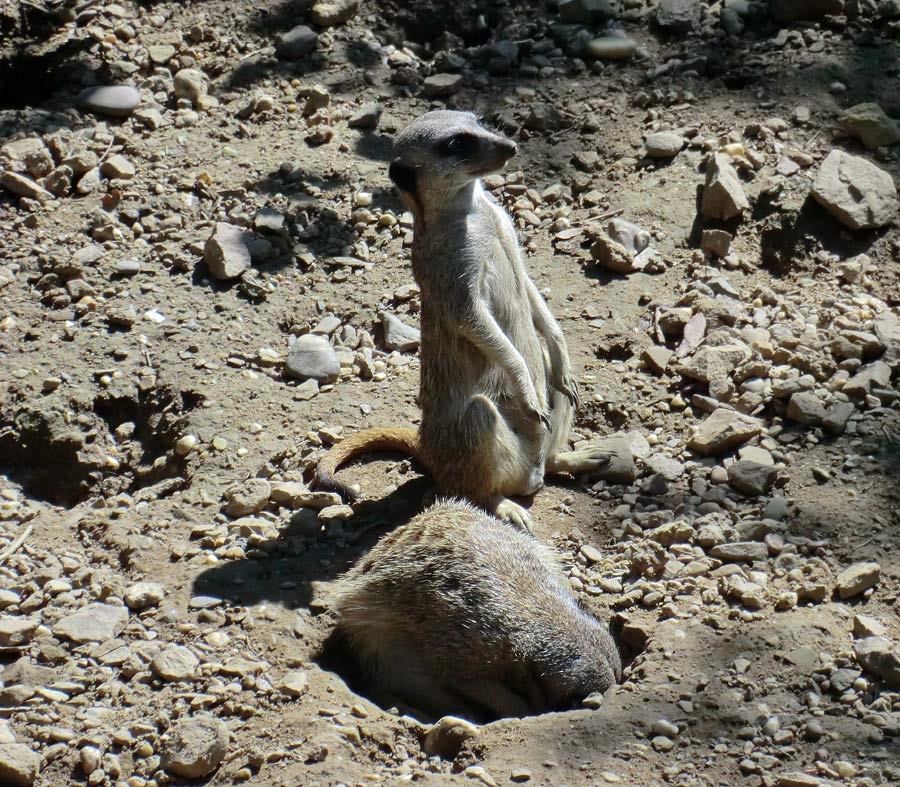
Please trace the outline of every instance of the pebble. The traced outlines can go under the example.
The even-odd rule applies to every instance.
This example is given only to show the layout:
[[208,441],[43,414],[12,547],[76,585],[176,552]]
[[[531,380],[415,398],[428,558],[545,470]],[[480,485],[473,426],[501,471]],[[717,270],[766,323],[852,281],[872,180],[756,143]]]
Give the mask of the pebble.
[[742,493],[753,496],[764,495],[771,489],[779,473],[772,464],[763,464],[747,459],[742,459],[727,467],[728,478],[733,488]]
[[30,618],[10,617],[0,618],[0,646],[5,647],[17,647],[26,644],[30,641],[40,622],[39,620]]
[[151,668],[157,676],[167,681],[186,681],[193,678],[200,661],[195,654],[186,647],[178,645],[168,645],[151,661]]
[[361,0],[316,0],[310,11],[310,16],[313,23],[324,27],[328,27],[346,23],[355,15]]
[[348,121],[349,128],[370,129],[375,129],[378,125],[379,121],[384,110],[384,105],[377,102],[370,102],[363,105],[351,115]]
[[461,74],[446,73],[431,75],[425,79],[423,85],[423,94],[427,97],[437,98],[450,96],[458,92],[462,86],[463,78]]
[[840,150],[832,150],[823,162],[816,176],[811,192],[814,199],[843,224],[852,229],[867,229],[885,226],[895,220],[899,207],[896,188],[891,175],[863,157],[850,155]]
[[601,60],[610,60],[614,61],[631,59],[637,51],[637,45],[635,41],[625,36],[602,36],[591,40],[585,45],[585,54],[589,57]]
[[847,599],[857,596],[878,584],[880,577],[881,569],[879,564],[875,562],[863,562],[851,565],[837,576],[835,583],[835,588],[839,594],[841,599]]
[[651,730],[654,735],[664,736],[670,738],[675,738],[679,733],[679,729],[677,725],[665,718],[660,718],[652,724]]
[[120,154],[114,154],[104,161],[100,168],[101,173],[109,178],[129,180],[135,176],[136,171],[135,167],[130,161]]
[[230,740],[228,729],[224,722],[208,714],[199,714],[178,720],[170,730],[161,752],[161,764],[164,769],[177,776],[189,779],[199,779],[209,775],[223,762],[227,753]]
[[276,54],[280,57],[286,59],[300,59],[315,49],[318,42],[318,34],[306,25],[298,25],[280,36],[276,48]]
[[301,670],[287,672],[277,685],[280,691],[290,697],[295,698],[299,697],[307,692],[308,688],[308,675],[306,671]]
[[720,544],[713,547],[708,551],[711,556],[724,561],[736,563],[764,561],[768,556],[768,550],[765,544],[760,542],[735,542]]
[[701,7],[699,0],[659,0],[656,10],[655,21],[658,26],[673,33],[686,33],[697,27],[700,23]]
[[852,106],[843,112],[839,120],[839,128],[846,133],[860,140],[870,150],[895,144],[900,141],[900,125],[888,116],[877,103],[867,102]]
[[900,647],[885,637],[879,636],[872,636],[856,640],[854,650],[858,662],[867,671],[881,679],[889,689],[900,689]]
[[208,87],[206,75],[201,70],[190,68],[187,68],[177,71],[173,78],[173,87],[176,97],[189,99],[195,106],[200,104],[207,93]]
[[225,513],[233,518],[246,516],[260,512],[268,506],[271,490],[271,484],[263,478],[249,478],[241,484],[226,491],[225,496],[226,500]]
[[762,424],[756,419],[737,412],[723,408],[718,408],[699,425],[688,443],[688,447],[697,452],[706,456],[719,455],[739,446],[758,434],[762,428]]
[[89,642],[100,642],[114,638],[123,631],[128,620],[128,610],[124,607],[100,603],[92,603],[75,613],[62,617],[53,627],[54,634],[67,639],[77,644],[81,644]]
[[128,587],[125,592],[124,597],[125,602],[129,608],[134,611],[139,611],[156,606],[165,598],[165,589],[162,583],[156,582],[138,582]]
[[98,114],[116,118],[128,117],[141,103],[141,97],[139,91],[132,87],[123,85],[114,85],[88,88],[79,95],[78,100],[83,107]]
[[749,208],[749,202],[735,170],[726,154],[716,154],[710,158],[706,171],[706,180],[701,201],[701,213],[705,217],[722,221],[727,221],[740,216]]
[[252,264],[248,243],[249,237],[246,231],[229,223],[217,222],[212,234],[204,246],[204,258],[211,275],[218,280],[228,280],[236,278],[250,268]]
[[437,721],[426,734],[423,743],[423,750],[430,756],[438,756],[446,760],[454,760],[466,742],[475,738],[480,734],[477,726],[463,719],[452,716],[444,716]]
[[648,157],[653,158],[664,159],[671,158],[678,154],[684,146],[685,142],[684,138],[677,134],[670,132],[657,132],[649,135],[645,141],[645,145]]
[[418,349],[420,342],[420,330],[405,323],[396,316],[387,311],[380,311],[379,315],[384,333],[384,341],[386,349],[404,352],[411,352]]
[[41,755],[34,751],[28,745],[17,743],[5,743],[0,745],[0,783],[14,787],[31,787],[35,782],[39,774],[42,760]]
[[29,178],[14,172],[6,171],[0,178],[0,184],[9,191],[18,196],[41,201],[52,199],[53,195],[34,181]]
[[336,379],[340,371],[340,362],[334,349],[326,337],[314,334],[306,334],[299,337],[290,345],[285,366],[285,371],[288,375],[302,380],[311,379],[322,382],[331,382]]

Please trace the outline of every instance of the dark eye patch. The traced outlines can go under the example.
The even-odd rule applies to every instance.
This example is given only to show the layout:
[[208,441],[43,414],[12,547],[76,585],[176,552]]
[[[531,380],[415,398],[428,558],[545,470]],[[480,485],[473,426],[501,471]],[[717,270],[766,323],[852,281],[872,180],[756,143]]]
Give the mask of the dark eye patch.
[[451,157],[466,158],[474,152],[478,142],[474,135],[467,133],[461,133],[455,135],[439,144],[438,151],[442,156]]

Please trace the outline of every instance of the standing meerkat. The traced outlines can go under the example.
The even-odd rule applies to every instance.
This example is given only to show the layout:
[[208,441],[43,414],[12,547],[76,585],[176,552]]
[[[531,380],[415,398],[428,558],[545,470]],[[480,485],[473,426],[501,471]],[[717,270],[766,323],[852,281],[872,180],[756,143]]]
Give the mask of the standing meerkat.
[[479,722],[571,708],[591,693],[607,691],[621,676],[621,656],[607,627],[579,606],[554,551],[527,535],[465,503],[443,500],[386,536],[330,589],[330,605],[339,616],[338,631],[363,669],[375,697],[392,705],[398,700],[428,716],[453,714]]
[[609,454],[594,446],[576,451],[565,451],[578,395],[563,333],[526,270],[512,219],[482,186],[481,177],[499,171],[517,151],[515,143],[482,127],[472,113],[443,110],[430,112],[413,121],[396,139],[389,174],[414,218],[412,269],[421,297],[421,373],[419,403],[422,410],[421,428],[375,427],[349,437],[330,450],[317,466],[316,485],[353,494],[334,477],[339,466],[357,454],[375,450],[397,450],[415,455],[435,479],[442,494],[464,498],[526,530],[531,520],[527,511],[508,497],[532,495],[542,487],[545,473],[583,473],[601,468]]

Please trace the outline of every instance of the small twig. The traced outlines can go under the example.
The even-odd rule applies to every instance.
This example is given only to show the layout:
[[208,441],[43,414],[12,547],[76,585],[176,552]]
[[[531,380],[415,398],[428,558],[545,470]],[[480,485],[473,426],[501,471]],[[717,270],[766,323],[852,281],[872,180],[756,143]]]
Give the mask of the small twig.
[[23,544],[33,530],[33,524],[28,524],[24,530],[0,555],[0,564],[17,551]]
[[620,208],[618,209],[611,210],[599,216],[593,217],[586,219],[586,223],[595,223],[604,221],[622,214],[625,212],[625,208]]
[[113,146],[115,140],[112,136],[106,150],[104,152],[99,158],[97,166],[99,167],[100,164],[102,164],[109,154]]
[[251,51],[240,58],[239,57],[239,62],[243,62],[259,54],[264,51],[262,48]]
[[806,146],[808,146],[812,144],[821,134],[822,133],[822,129],[820,129],[814,133],[812,137],[807,141]]

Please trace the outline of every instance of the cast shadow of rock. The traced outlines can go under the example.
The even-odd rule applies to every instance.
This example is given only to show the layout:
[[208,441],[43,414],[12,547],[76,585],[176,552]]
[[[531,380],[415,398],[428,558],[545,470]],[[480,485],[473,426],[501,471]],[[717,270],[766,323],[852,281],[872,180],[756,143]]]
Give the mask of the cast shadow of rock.
[[820,248],[843,259],[867,252],[888,230],[849,230],[817,203],[812,196],[808,196],[799,210],[786,210],[773,206],[762,196],[754,207],[753,218],[762,222],[760,237],[760,256],[763,265],[774,274],[779,276],[800,270],[811,270],[815,265],[815,254]]

